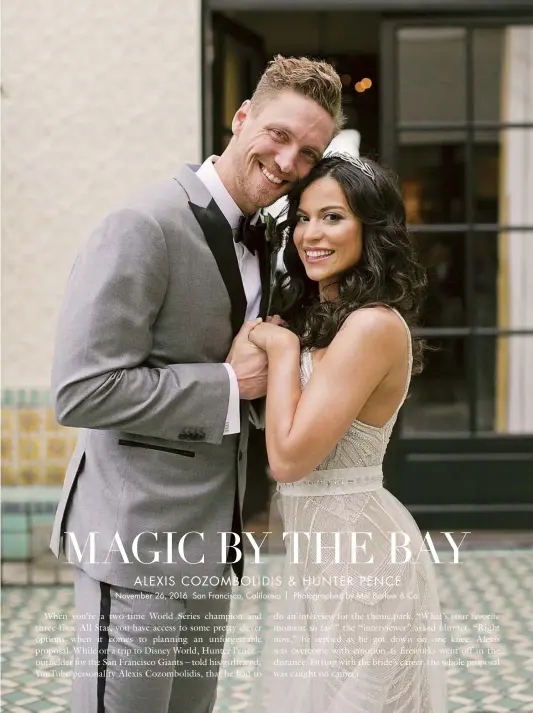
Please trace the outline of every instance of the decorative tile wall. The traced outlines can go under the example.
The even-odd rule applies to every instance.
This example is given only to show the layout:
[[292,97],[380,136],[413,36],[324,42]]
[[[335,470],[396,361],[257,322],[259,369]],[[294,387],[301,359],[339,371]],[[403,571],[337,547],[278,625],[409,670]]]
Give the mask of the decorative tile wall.
[[41,390],[4,390],[2,394],[2,428],[1,445],[2,467],[2,486],[36,486],[43,485],[58,486],[62,485],[66,468],[77,438],[77,429],[66,428],[57,424],[50,402],[49,392]]

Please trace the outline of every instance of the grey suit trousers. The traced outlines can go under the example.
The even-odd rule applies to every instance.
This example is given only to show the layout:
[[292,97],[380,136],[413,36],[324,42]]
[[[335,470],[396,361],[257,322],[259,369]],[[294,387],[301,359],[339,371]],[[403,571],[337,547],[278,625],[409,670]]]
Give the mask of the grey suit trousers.
[[[175,599],[152,592],[127,589],[94,580],[81,569],[76,569],[75,583],[77,640],[74,644],[74,660],[71,713],[211,713],[215,702],[217,678],[230,602],[230,587],[222,585],[212,591],[218,597],[206,599]],[[205,618],[208,612],[216,618]]]

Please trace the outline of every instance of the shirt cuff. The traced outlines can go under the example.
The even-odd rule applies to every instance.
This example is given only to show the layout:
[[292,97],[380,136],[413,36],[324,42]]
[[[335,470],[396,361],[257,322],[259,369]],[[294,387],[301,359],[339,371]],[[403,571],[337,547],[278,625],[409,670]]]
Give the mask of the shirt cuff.
[[224,435],[228,435],[238,433],[240,432],[240,412],[239,389],[236,375],[232,367],[227,363],[223,363],[228,373],[230,384],[230,391],[228,407],[224,432]]

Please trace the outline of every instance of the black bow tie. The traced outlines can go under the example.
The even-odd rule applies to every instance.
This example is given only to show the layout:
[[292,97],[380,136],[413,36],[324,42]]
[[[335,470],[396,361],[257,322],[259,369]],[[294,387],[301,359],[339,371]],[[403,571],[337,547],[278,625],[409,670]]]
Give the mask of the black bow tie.
[[266,224],[261,221],[260,219],[256,221],[255,225],[250,224],[251,219],[255,213],[247,216],[241,216],[237,229],[235,233],[234,241],[238,243],[242,242],[251,253],[255,255],[256,250],[260,250],[265,245]]

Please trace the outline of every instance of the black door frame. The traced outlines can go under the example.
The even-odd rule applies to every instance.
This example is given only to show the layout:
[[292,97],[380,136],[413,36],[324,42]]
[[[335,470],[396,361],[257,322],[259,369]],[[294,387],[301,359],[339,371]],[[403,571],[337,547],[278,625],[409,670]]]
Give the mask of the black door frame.
[[[531,0],[329,0],[327,4],[328,11],[372,11],[402,13],[416,12],[425,14],[435,12],[447,13],[456,12],[478,12],[482,13],[493,12],[527,12],[531,10]],[[258,11],[309,11],[324,10],[324,0],[202,0],[210,9],[224,11],[235,10]]]
[[203,156],[209,156],[221,146],[223,136],[229,132],[230,128],[223,125],[223,100],[225,81],[222,60],[225,51],[224,42],[226,37],[230,37],[237,42],[251,69],[251,76],[247,79],[250,84],[250,96],[266,62],[266,57],[262,38],[238,23],[218,12],[211,10],[205,0],[202,4],[202,91],[203,103],[202,120]]
[[[443,530],[458,529],[530,528],[533,517],[533,436],[479,434],[473,427],[469,433],[407,437],[401,433],[401,415],[387,454],[385,473],[388,487],[408,506],[422,528]],[[423,127],[400,126],[397,115],[397,61],[396,31],[401,27],[427,27],[464,26],[470,33],[473,27],[494,27],[510,24],[531,24],[531,19],[523,14],[527,0],[459,0],[455,2],[435,0],[332,0],[328,10],[353,9],[354,13],[370,10],[396,13],[383,16],[381,43],[381,155],[384,162],[394,168],[397,164],[396,150],[400,130]],[[211,83],[213,58],[215,53],[212,23],[214,10],[278,10],[282,16],[284,10],[315,10],[323,5],[323,0],[305,0],[279,3],[275,0],[202,0],[203,104],[203,156],[213,152],[214,91]],[[477,327],[469,321],[467,328],[453,330],[454,335],[467,338],[472,346],[469,367],[471,376],[474,366],[475,341],[479,337],[533,334],[532,330],[503,330]],[[423,226],[424,231],[461,232],[469,235],[467,249],[471,256],[476,225],[470,213],[466,224],[459,226]],[[464,127],[470,134],[470,154],[467,169],[471,187],[472,171],[471,138],[477,127],[472,121]],[[426,337],[450,336],[449,330],[421,330]],[[476,379],[469,378],[470,398],[475,397]],[[482,230],[496,233],[506,226],[484,226]],[[510,125],[484,123],[481,128],[495,129]],[[470,414],[470,424],[476,426],[475,402]],[[472,300],[472,280],[469,276],[469,293]],[[422,18],[415,13],[423,11],[427,13]],[[528,227],[513,226],[513,231]],[[449,128],[449,124],[431,128]],[[471,71],[467,81],[472,82]]]
[[[533,121],[525,124],[474,121],[473,92],[473,29],[532,24],[531,17],[507,13],[490,16],[482,15],[397,16],[383,19],[381,42],[381,156],[385,164],[397,169],[400,132],[410,130],[420,131],[462,129],[466,133],[465,182],[466,219],[464,224],[443,224],[411,226],[411,232],[456,233],[466,234],[465,256],[466,270],[466,327],[454,329],[446,328],[420,328],[419,333],[426,338],[465,337],[467,350],[467,383],[469,407],[469,433],[408,436],[402,432],[402,420],[400,415],[387,462],[390,487],[411,510],[421,527],[432,529],[466,528],[471,529],[514,528],[530,528],[533,520],[533,436],[478,432],[476,370],[480,337],[533,336],[533,329],[505,329],[477,326],[475,320],[474,268],[473,263],[474,238],[478,232],[491,233],[532,230],[532,226],[489,225],[476,223],[473,202],[474,132],[480,129],[533,128]],[[464,123],[401,124],[398,114],[398,30],[415,27],[460,27],[466,30],[466,119]]]

